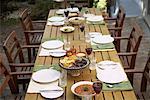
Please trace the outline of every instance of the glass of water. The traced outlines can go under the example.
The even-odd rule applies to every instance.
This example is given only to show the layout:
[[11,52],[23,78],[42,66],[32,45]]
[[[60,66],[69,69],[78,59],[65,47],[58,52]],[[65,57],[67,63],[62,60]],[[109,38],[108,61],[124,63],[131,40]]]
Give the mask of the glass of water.
[[96,58],[94,57],[90,57],[90,62],[89,69],[91,70],[95,70],[97,65],[96,62]]
[[91,39],[90,40],[90,35],[89,34],[85,34],[85,42],[90,43]]
[[69,49],[70,51],[70,41],[64,40],[64,49],[68,51]]
[[67,85],[67,70],[63,69],[61,69],[61,71],[59,79],[59,86],[62,87],[66,87]]

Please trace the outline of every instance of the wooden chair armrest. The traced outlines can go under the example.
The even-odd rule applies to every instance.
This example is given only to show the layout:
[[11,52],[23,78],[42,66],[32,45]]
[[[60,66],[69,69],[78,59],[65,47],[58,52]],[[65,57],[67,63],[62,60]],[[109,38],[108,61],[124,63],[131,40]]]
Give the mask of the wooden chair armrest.
[[136,52],[126,52],[122,53],[117,53],[119,57],[120,56],[129,56],[136,55],[138,53]]
[[121,39],[127,40],[130,38],[128,37],[114,37],[115,40],[123,40]]
[[122,30],[122,28],[120,27],[112,27],[108,28],[108,30]]
[[44,33],[44,30],[31,30],[29,31],[24,31],[24,33]]
[[128,73],[143,73],[144,71],[143,70],[131,69],[125,69],[125,72]]
[[25,45],[21,46],[21,49],[30,48],[39,48],[39,45]]
[[30,71],[24,71],[20,72],[10,72],[10,75],[32,75],[32,72]]
[[8,64],[13,67],[34,67],[34,63],[21,63],[19,64],[13,63]]

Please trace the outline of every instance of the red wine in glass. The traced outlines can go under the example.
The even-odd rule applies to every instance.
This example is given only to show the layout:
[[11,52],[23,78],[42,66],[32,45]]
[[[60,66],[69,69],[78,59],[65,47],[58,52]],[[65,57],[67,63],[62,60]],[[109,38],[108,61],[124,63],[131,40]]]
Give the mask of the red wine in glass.
[[82,7],[83,6],[79,6],[78,8],[81,13]]
[[93,83],[93,88],[97,95],[98,94],[101,92],[102,88],[102,82],[98,81]]
[[90,55],[92,52],[92,48],[87,48],[85,49],[87,54]]
[[72,9],[73,9],[73,8],[75,4],[74,2],[71,2],[70,5]]
[[64,11],[65,17],[68,17],[69,13],[68,9],[67,11]]
[[82,25],[80,27],[81,32],[83,32],[85,27],[86,26]]

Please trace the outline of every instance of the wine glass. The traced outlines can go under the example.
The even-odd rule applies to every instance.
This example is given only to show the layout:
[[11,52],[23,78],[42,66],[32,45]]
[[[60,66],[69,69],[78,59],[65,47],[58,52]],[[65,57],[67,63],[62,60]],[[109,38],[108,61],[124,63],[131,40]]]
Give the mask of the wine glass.
[[102,88],[102,82],[100,81],[97,81],[93,82],[93,88],[97,95],[98,94],[101,92]]
[[87,48],[85,49],[88,56],[92,53],[92,48]]
[[75,4],[74,2],[71,2],[70,5],[72,9],[73,9],[73,8]]
[[66,10],[64,12],[65,17],[67,18],[69,14],[69,12],[70,11]]
[[79,11],[81,12],[82,8],[82,6],[78,6]]
[[83,32],[85,27],[84,25],[80,25],[80,29],[82,33]]

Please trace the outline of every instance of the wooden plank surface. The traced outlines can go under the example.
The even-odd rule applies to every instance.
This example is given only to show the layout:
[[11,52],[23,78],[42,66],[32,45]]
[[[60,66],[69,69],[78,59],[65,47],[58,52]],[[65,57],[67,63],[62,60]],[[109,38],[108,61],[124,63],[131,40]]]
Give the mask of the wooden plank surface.
[[[85,42],[85,34],[87,34],[90,32],[99,32],[103,34],[104,35],[108,35],[109,33],[109,32],[106,25],[98,25],[86,24],[85,22],[85,31],[83,32],[80,31],[79,27],[80,27],[79,25],[75,25],[75,31],[71,33],[62,33],[59,26],[54,26],[46,25],[43,37],[43,40],[46,39],[59,37],[63,37],[63,39],[65,39],[71,42],[71,46],[77,50],[77,52],[85,52],[85,48],[89,47],[90,45],[90,44]],[[71,87],[74,83],[85,80],[90,81],[94,81],[96,78],[96,71],[90,71],[89,68],[85,68],[82,72],[80,76],[76,77],[73,77],[69,75],[67,75],[67,87],[64,88],[65,92],[60,98],[57,98],[57,100],[80,100],[80,98],[74,95],[71,91]],[[134,91],[130,90],[132,91],[103,91],[99,94],[94,97],[93,100],[136,100],[136,95],[135,97]],[[120,60],[115,50],[111,51],[95,52],[93,54],[96,58],[97,62],[99,62],[105,60],[111,60],[116,62],[120,62]],[[41,57],[37,56],[36,60],[35,65],[49,65],[59,63],[59,60],[62,58],[55,58],[50,56],[48,57]],[[27,93],[25,97],[25,100],[45,100],[40,94],[32,93]],[[101,13],[99,10],[92,8],[89,9],[89,12],[97,15],[101,15]],[[56,15],[56,10],[50,10],[49,14],[48,16],[50,17]],[[39,50],[41,49],[40,47]]]

